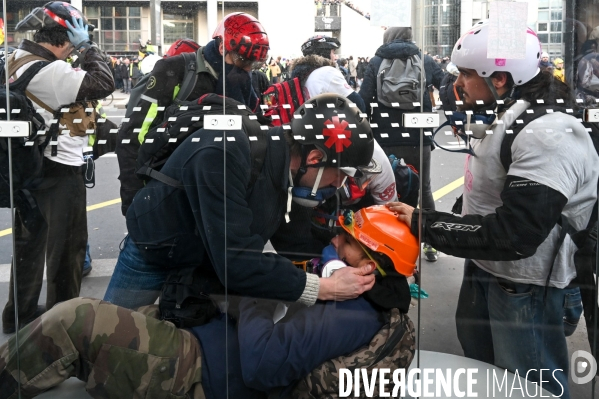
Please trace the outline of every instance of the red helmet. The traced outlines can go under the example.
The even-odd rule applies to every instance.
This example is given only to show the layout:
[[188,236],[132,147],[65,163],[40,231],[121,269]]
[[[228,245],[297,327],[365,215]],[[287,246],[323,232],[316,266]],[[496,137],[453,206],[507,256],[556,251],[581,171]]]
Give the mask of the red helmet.
[[200,48],[200,45],[194,41],[190,39],[179,39],[172,44],[169,48],[167,52],[165,53],[164,58],[171,57],[180,54],[185,53],[189,53],[194,52]]
[[236,52],[243,58],[249,61],[263,62],[266,61],[269,48],[269,42],[268,37],[263,27],[259,21],[249,14],[239,12],[227,15],[220,23],[213,33],[213,38],[222,38],[226,52]]
[[34,9],[21,21],[17,25],[15,30],[21,32],[31,30],[38,30],[44,27],[51,27],[60,26],[67,29],[66,20],[71,22],[71,18],[82,19],[84,24],[89,26],[88,27],[89,32],[94,30],[94,26],[89,24],[84,15],[76,8],[67,2],[57,1],[47,3],[42,7],[38,7]]

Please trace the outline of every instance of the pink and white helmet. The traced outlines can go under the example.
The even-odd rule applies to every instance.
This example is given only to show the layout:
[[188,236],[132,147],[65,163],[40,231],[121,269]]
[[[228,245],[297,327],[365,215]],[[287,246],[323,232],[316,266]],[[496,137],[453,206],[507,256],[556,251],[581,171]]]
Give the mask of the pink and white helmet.
[[489,22],[486,20],[477,23],[464,34],[456,43],[452,51],[451,61],[459,67],[467,68],[476,70],[479,76],[488,78],[495,72],[509,72],[511,75],[516,85],[523,85],[535,77],[540,72],[539,65],[541,54],[541,44],[536,33],[531,29],[527,27],[526,44],[526,53],[525,58],[519,59],[487,58],[487,47],[489,36]]

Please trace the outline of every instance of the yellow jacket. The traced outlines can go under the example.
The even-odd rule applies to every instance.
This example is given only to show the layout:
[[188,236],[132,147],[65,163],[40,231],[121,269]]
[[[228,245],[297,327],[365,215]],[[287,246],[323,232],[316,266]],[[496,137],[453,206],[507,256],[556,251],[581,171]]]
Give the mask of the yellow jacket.
[[565,83],[565,69],[560,69],[554,68],[554,77],[559,80]]

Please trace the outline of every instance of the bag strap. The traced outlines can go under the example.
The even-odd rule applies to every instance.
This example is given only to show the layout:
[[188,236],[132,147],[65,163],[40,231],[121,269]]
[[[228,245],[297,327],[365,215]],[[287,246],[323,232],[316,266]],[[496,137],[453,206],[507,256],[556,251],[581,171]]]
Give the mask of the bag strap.
[[[21,57],[17,59],[15,57],[15,53],[12,53],[8,59],[8,76],[16,79],[16,73],[20,68],[29,63],[33,61],[45,61],[42,66],[36,69],[34,73],[30,77],[25,86],[26,87],[30,81],[44,66],[48,65],[51,61],[48,60],[40,56],[32,54]],[[33,101],[44,108],[47,111],[53,114],[55,111],[25,88],[25,95]],[[27,69],[26,73],[32,68],[39,64],[36,64]]]
[[178,105],[181,105],[182,102],[186,100],[193,90],[197,82],[198,75],[197,74],[197,65],[196,58],[195,54],[191,53],[182,53],[184,58],[186,67],[186,73],[179,90],[173,102]]

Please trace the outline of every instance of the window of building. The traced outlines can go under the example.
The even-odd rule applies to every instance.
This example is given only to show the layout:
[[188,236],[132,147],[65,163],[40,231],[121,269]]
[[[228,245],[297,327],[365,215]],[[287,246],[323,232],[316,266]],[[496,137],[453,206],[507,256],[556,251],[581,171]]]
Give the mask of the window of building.
[[86,7],[85,11],[90,21],[97,27],[94,35],[100,46],[106,51],[112,52],[125,51],[134,51],[138,49],[141,36],[141,7],[111,6],[103,6],[101,7]]

